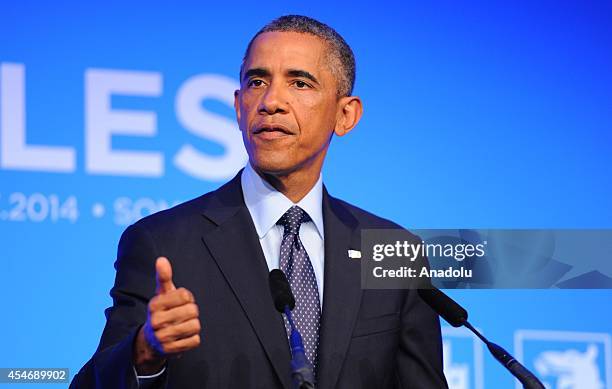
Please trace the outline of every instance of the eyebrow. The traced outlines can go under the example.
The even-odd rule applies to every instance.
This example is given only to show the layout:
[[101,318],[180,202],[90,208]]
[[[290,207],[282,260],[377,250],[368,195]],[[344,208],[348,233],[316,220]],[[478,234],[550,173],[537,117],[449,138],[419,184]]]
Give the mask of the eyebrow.
[[270,71],[264,68],[251,68],[245,72],[243,77],[243,81],[248,79],[252,77],[270,77],[271,75]]
[[[248,79],[252,77],[271,77],[271,73],[268,69],[262,68],[251,68],[245,72],[243,77],[243,81]],[[289,69],[286,74],[291,77],[299,77],[308,79],[315,83],[320,84],[316,77],[309,72],[304,70],[296,69]]]
[[304,70],[295,69],[291,69],[287,71],[287,75],[291,77],[299,77],[308,79],[318,84],[319,84],[319,82],[315,76],[308,72]]

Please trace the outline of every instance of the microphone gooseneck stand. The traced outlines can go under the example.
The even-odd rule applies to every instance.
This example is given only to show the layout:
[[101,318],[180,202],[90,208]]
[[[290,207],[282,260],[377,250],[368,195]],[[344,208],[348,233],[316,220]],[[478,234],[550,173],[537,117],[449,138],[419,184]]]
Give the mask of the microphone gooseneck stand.
[[295,387],[299,389],[313,389],[315,388],[314,384],[315,380],[313,367],[306,355],[301,335],[294,325],[289,307],[285,305],[285,310],[284,312],[290,324],[291,329],[290,340],[290,345],[292,356],[291,365],[293,382]]
[[486,338],[468,322],[468,314],[466,310],[456,302],[440,290],[431,285],[429,289],[419,289],[418,293],[422,300],[428,304],[437,314],[445,319],[448,323],[454,327],[459,327],[464,326],[476,335],[480,340],[484,342],[492,355],[514,376],[522,383],[525,389],[546,389],[536,376],[519,362],[508,352],[500,346],[490,341]]
[[313,366],[308,359],[306,355],[301,335],[295,325],[292,318],[291,311],[295,306],[295,300],[286,276],[283,271],[279,269],[270,271],[269,278],[270,289],[276,310],[287,317],[291,330],[289,340],[292,358],[291,359],[291,375],[294,389],[315,389],[315,379]]

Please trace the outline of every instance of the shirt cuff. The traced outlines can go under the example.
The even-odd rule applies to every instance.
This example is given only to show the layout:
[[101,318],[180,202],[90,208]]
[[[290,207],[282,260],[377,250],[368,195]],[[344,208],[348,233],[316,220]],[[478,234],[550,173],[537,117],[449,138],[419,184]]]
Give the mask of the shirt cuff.
[[138,380],[143,380],[155,378],[159,376],[165,372],[166,368],[166,366],[164,366],[159,372],[152,375],[138,375],[136,370],[134,366],[134,372]]

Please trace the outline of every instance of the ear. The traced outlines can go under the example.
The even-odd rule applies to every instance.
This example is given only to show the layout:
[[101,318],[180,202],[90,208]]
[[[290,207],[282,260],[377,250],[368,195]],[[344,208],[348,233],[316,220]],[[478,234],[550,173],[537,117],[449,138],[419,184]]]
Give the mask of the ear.
[[359,97],[355,96],[347,96],[339,99],[338,106],[338,110],[336,124],[334,132],[337,136],[341,136],[345,135],[355,127],[361,118],[363,111],[362,103]]
[[240,90],[235,90],[234,93],[234,107],[238,124],[240,125]]

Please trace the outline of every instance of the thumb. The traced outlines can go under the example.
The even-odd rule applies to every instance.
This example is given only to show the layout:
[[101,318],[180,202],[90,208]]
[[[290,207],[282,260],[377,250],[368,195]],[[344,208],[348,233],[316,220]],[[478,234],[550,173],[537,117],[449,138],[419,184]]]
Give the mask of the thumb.
[[155,264],[156,268],[156,294],[162,294],[176,289],[172,281],[172,269],[171,265],[169,261],[166,257],[158,257]]

